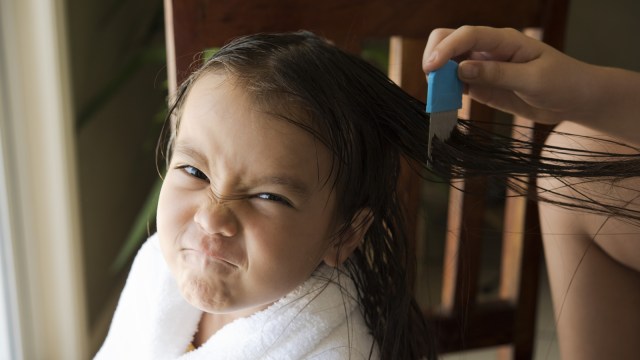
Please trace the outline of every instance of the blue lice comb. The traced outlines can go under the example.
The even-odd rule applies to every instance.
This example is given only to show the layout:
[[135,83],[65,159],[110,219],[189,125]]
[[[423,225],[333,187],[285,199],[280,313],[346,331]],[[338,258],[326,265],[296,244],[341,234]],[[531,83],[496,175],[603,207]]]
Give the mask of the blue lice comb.
[[457,123],[457,110],[462,107],[462,82],[458,79],[457,74],[458,64],[450,59],[444,66],[439,69],[429,73],[428,78],[428,88],[426,112],[430,114],[429,136],[428,143],[428,158],[431,159],[432,138],[436,137],[442,141],[447,140]]

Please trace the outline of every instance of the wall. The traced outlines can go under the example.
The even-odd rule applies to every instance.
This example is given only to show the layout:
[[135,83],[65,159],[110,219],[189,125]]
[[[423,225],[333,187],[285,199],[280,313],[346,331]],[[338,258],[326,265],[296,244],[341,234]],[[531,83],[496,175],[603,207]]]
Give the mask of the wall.
[[566,53],[584,61],[596,64],[621,67],[632,70],[640,71],[640,49],[638,37],[640,33],[640,2],[636,0],[571,0],[571,7],[567,34]]

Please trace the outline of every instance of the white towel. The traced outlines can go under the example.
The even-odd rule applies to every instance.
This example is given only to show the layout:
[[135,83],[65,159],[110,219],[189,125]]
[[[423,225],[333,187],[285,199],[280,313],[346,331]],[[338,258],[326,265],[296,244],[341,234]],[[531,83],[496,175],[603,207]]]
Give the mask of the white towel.
[[[311,278],[291,293],[265,309],[245,318],[240,318],[223,327],[198,349],[185,353],[197,330],[202,312],[189,304],[183,299],[160,251],[157,235],[153,235],[143,246],[136,257],[120,299],[107,337],[95,359],[182,359],[186,360],[209,359],[278,359],[368,359],[373,341],[354,296],[356,291],[350,278],[322,265]],[[372,359],[379,358],[377,348],[373,347]]]

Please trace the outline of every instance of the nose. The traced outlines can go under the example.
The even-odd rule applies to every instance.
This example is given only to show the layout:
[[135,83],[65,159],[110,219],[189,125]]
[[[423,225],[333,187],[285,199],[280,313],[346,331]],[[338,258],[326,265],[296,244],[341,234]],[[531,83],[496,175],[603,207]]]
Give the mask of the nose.
[[204,203],[196,212],[194,216],[194,221],[200,226],[203,231],[209,235],[219,235],[227,237],[233,236],[237,234],[239,225],[236,217],[228,203],[215,200],[211,200]]

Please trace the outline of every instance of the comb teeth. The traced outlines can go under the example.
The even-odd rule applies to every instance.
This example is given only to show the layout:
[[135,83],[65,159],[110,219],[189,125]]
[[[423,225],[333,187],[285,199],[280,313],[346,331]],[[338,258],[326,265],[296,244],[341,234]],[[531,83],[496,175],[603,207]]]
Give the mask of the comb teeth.
[[428,89],[426,110],[430,115],[428,146],[428,160],[431,161],[432,143],[432,139],[436,136],[442,141],[446,141],[450,136],[457,123],[457,110],[462,107],[462,84],[457,76],[458,63],[449,60],[446,64],[428,75]]
[[439,112],[431,114],[430,121],[429,129],[428,148],[428,158],[431,159],[432,141],[435,136],[442,141],[448,140],[453,130],[457,124],[457,110],[450,110],[452,111]]

